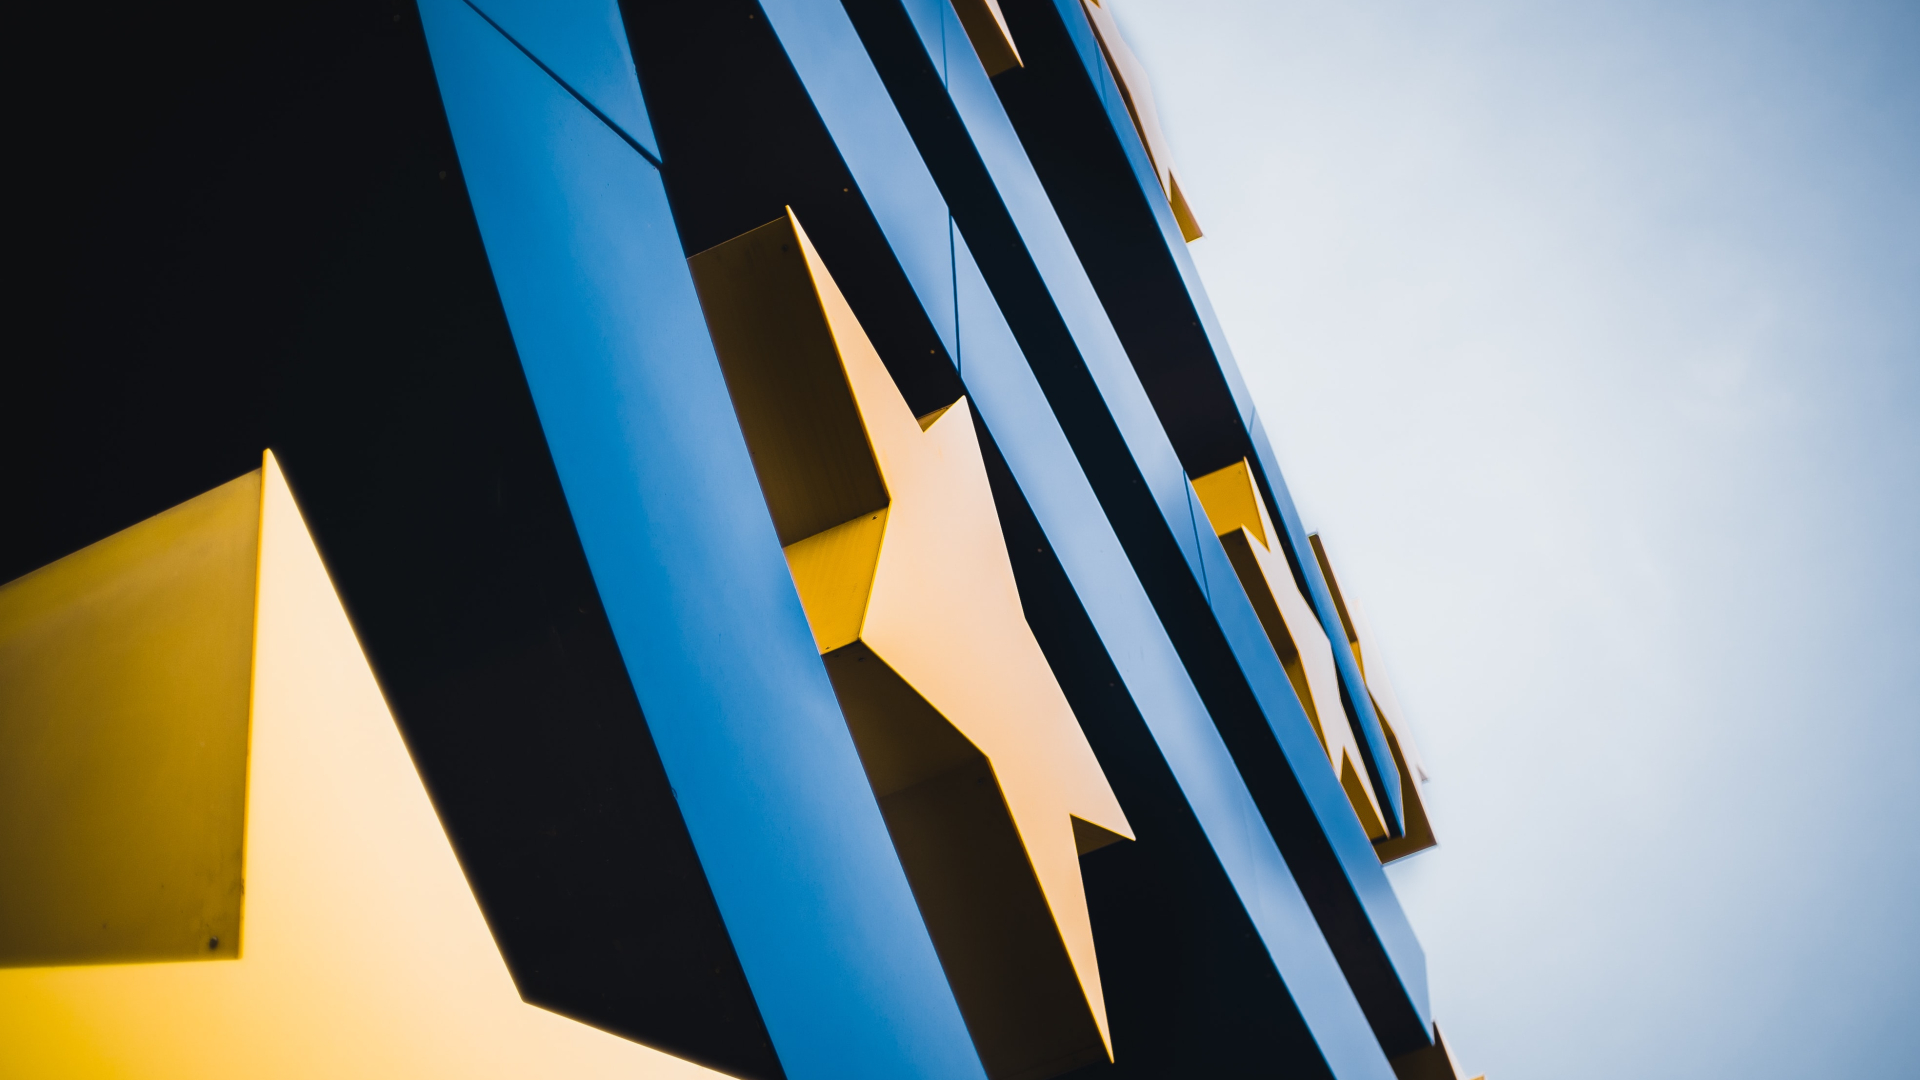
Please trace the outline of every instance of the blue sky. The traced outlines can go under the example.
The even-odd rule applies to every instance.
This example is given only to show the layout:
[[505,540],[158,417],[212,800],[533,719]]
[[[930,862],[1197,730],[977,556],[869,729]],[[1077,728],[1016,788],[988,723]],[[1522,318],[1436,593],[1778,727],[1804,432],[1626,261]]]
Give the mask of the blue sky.
[[1909,1077],[1920,1069],[1912,1028],[1920,1008],[1920,3],[1247,2],[1243,0],[1108,0],[1151,75],[1183,187],[1208,235],[1192,248],[1309,524],[1327,535],[1346,587],[1364,602],[1434,778],[1426,788],[1443,846],[1391,871],[1429,951],[1438,1018],[1469,1070],[1521,1078]]

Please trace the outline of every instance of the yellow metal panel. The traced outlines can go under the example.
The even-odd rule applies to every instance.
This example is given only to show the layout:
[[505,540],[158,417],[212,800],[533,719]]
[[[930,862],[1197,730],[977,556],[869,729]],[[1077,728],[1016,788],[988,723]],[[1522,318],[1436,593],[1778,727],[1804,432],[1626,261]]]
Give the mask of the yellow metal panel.
[[174,1080],[328,1080],[372,1078],[718,1077],[712,1072],[521,1002],[279,470],[268,460],[259,530],[258,619],[253,644],[252,729],[246,821],[247,945],[241,960],[215,964],[127,964],[0,969],[0,1076]]
[[1387,836],[1387,830],[1379,812],[1371,785],[1357,767],[1354,755],[1342,754],[1338,766],[1341,785],[1370,840],[1379,841]]
[[886,527],[888,511],[882,508],[786,546],[785,554],[818,648],[824,654],[858,639]]
[[0,966],[234,958],[240,945],[247,733],[260,485],[255,471],[0,587]]
[[[824,320],[839,353],[834,369],[808,361],[808,371],[836,387],[795,389],[791,407],[851,394],[862,438],[830,432],[832,446],[870,446],[871,463],[891,495],[870,582],[840,581],[838,599],[810,580],[812,560],[789,557],[852,733],[973,1038],[992,1078],[1042,1078],[1110,1057],[1106,1017],[1077,855],[1132,832],[1024,618],[966,400],[916,421],[810,242],[791,215],[690,259],[731,387],[748,384],[759,372],[787,362],[784,343]],[[753,335],[719,329],[719,321],[741,311],[789,313],[801,325],[790,333],[772,325]],[[752,408],[740,409],[748,444],[778,445],[786,432],[818,429],[790,419],[763,433]],[[863,607],[857,640],[844,645],[818,627],[841,627],[853,607]],[[825,468],[830,456],[800,448],[795,452]],[[782,475],[762,473],[763,487],[788,482]]]
[[997,0],[955,0],[955,10],[968,36],[988,75],[992,76],[1023,65]]
[[1285,559],[1262,538],[1277,536],[1245,460],[1193,480],[1194,488],[1239,577],[1359,819],[1371,840],[1386,838],[1385,815],[1364,765],[1356,736],[1345,717],[1331,646],[1314,612],[1300,592]]
[[1245,528],[1262,548],[1273,548],[1275,535],[1268,515],[1253,479],[1247,462],[1243,460],[1194,480],[1193,485],[1216,535],[1225,536],[1237,529]]

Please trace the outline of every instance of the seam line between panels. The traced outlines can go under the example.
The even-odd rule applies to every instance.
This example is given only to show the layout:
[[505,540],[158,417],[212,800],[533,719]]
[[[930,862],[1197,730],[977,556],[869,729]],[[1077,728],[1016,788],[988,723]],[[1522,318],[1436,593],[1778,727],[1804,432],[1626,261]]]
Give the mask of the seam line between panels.
[[526,57],[657,170],[664,168],[657,157],[572,86],[471,0],[461,1]]

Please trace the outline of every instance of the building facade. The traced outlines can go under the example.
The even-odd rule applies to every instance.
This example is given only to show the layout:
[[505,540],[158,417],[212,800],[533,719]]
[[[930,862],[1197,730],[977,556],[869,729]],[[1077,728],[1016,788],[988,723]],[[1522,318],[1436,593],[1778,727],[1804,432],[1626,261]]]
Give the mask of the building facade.
[[51,1076],[699,1075],[1040,1080],[1062,1076],[1455,1077],[1428,1003],[1425,957],[1381,866],[1433,846],[1419,761],[1361,615],[1320,538],[1305,530],[1185,247],[1199,235],[1137,59],[1095,0],[389,1],[61,15],[45,66],[88,73],[51,114],[33,252],[37,349],[15,383],[0,629],[0,1073]]

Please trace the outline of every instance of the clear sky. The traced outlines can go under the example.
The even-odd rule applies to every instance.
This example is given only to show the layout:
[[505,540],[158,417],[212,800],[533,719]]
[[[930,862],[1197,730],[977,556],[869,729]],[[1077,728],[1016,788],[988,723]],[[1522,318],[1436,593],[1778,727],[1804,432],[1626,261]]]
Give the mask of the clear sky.
[[1493,1078],[1904,1078],[1920,1075],[1920,431],[1920,3],[1684,2],[1108,0],[1151,75],[1183,187],[1207,236],[1191,247],[1307,520],[1327,536],[1345,585],[1364,602],[1434,778],[1425,788],[1443,846],[1391,871],[1428,951],[1437,1015],[1467,1068]]

